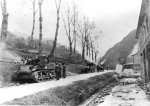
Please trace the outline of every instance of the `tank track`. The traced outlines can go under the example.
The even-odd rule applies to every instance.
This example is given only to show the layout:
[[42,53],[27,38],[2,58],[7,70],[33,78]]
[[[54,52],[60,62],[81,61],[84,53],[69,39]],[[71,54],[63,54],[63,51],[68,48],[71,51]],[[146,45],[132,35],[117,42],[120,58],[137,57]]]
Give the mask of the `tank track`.
[[33,70],[32,75],[37,81],[38,82],[49,80],[50,80],[55,78],[55,74],[54,69],[39,69],[34,71]]

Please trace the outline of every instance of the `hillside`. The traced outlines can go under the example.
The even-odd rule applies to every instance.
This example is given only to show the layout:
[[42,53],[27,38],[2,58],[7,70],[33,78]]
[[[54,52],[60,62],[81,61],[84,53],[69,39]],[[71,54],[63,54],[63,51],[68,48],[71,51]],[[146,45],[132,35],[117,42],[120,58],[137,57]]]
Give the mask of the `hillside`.
[[[32,43],[32,45],[33,46],[29,47],[30,37],[22,37],[19,35],[14,34],[8,31],[7,33],[6,48],[11,51],[18,54],[19,55],[24,58],[30,58],[37,57],[38,47],[39,43],[38,39],[34,39]],[[69,55],[70,53],[68,47],[65,46],[58,43],[57,44],[57,45],[54,55],[61,58],[69,59]],[[49,54],[52,48],[53,44],[53,40],[49,39],[43,39],[42,43],[42,47],[43,51],[42,54],[47,55]],[[80,62],[81,56],[78,52],[77,50],[76,53],[75,57],[71,58],[72,60],[70,61],[75,62]],[[77,59],[74,59],[75,58]]]
[[130,32],[127,36],[122,39],[122,41],[121,41],[113,46],[113,47],[109,49],[103,57],[100,62],[105,61],[104,64],[108,66],[112,69],[115,69],[116,63],[119,63],[119,59],[121,58],[125,58],[132,52],[133,48],[137,41],[135,37],[136,35],[136,30],[134,30]]

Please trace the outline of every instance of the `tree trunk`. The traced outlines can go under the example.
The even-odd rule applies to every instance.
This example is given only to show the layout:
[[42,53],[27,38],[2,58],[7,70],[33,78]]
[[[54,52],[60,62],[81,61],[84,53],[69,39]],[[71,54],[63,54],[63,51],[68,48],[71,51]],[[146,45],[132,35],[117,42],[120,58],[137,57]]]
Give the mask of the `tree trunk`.
[[95,63],[97,60],[97,53],[95,51]]
[[91,57],[91,48],[89,44],[89,57]]
[[55,39],[54,40],[52,49],[48,57],[50,57],[54,55],[54,52],[56,48],[57,42],[58,33],[59,27],[59,14],[60,10],[61,0],[59,0],[59,6],[58,6],[56,1],[55,1],[57,12],[57,21],[55,35]]
[[89,54],[88,53],[89,47],[87,46],[89,46],[87,41],[86,46],[86,53],[87,57]]
[[1,3],[2,8],[1,6],[2,10],[2,12],[3,18],[1,28],[1,40],[5,42],[5,41],[7,37],[7,30],[8,22],[8,18],[7,7],[6,0],[3,0],[1,1],[2,5]]
[[74,39],[74,52],[73,50],[74,53],[74,57],[76,54],[76,36],[75,25],[74,27],[73,35]]
[[76,31],[77,20],[78,12],[76,11],[76,7],[74,3],[73,5],[73,30],[74,44],[74,57],[75,59],[76,51],[76,43],[77,39],[76,36],[77,38]]
[[31,39],[29,45],[29,47],[32,47],[33,45],[33,38],[35,26],[35,13],[36,15],[35,8],[35,0],[33,2],[33,23],[31,35]]
[[3,16],[3,17],[1,29],[1,40],[5,42],[7,37],[7,33],[8,19],[8,14],[4,15]]
[[[72,39],[71,39],[71,26],[70,26],[70,20],[68,15],[68,28],[69,28],[69,31],[68,34],[70,34],[68,36],[69,37],[68,39],[69,39],[69,46],[70,46],[70,55],[69,55],[69,60],[71,59],[71,55],[72,55]],[[68,14],[69,15],[69,14]]]
[[74,41],[74,57],[76,54],[76,36],[75,34]]
[[49,56],[50,56],[50,57],[54,55],[54,53],[57,43],[57,39],[59,27],[59,13],[57,11],[57,21],[55,34],[55,38],[53,43],[53,47]]
[[39,55],[41,55],[42,49],[42,17],[41,4],[39,4],[39,31],[40,29],[39,38]]
[[93,52],[94,52],[92,47],[92,59],[93,61],[94,59],[94,53]]
[[93,51],[94,53],[93,47],[93,43],[91,43],[92,55],[92,60],[94,60],[94,54]]
[[71,60],[72,50],[72,42],[70,42],[69,45],[70,45],[70,49],[69,60]]
[[85,59],[85,43],[83,43],[82,46],[82,63],[84,63]]

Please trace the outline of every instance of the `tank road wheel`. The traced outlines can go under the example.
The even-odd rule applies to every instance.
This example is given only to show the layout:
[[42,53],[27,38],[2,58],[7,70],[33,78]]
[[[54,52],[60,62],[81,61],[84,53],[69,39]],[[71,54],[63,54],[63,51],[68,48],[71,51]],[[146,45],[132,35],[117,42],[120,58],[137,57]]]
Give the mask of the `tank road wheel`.
[[39,72],[33,72],[32,74],[37,82],[40,82],[42,80],[39,75],[41,73]]
[[55,75],[53,72],[49,72],[50,79],[52,79],[56,76]]
[[34,76],[37,80],[39,78],[38,73],[39,72],[35,72],[34,75]]

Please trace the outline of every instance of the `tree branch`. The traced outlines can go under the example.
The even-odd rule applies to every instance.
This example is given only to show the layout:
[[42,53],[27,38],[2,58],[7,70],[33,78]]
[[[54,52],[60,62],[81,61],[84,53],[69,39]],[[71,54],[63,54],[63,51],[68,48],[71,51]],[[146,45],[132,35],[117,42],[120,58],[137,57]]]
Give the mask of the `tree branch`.
[[0,2],[1,4],[2,15],[4,15],[4,11],[2,1]]
[[67,29],[66,22],[64,18],[63,16],[63,18],[64,26],[67,37],[69,38],[69,35]]
[[34,12],[34,15],[37,13],[38,9]]
[[58,10],[60,10],[61,0],[59,0],[59,5]]
[[58,9],[57,2],[56,0],[55,0],[55,5],[57,10]]

